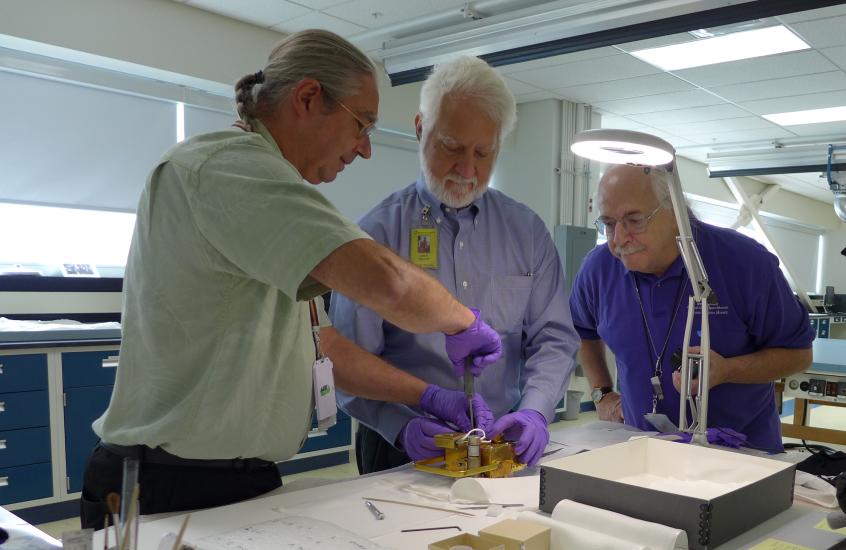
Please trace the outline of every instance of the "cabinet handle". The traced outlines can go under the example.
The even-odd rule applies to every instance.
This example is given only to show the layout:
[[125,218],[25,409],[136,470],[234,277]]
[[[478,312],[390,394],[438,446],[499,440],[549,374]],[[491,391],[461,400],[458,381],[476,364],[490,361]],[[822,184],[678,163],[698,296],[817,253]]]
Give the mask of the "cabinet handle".
[[307,438],[319,437],[328,435],[328,432],[324,430],[312,429],[307,433]]
[[0,402],[0,412],[5,412],[5,402]]
[[106,356],[102,361],[102,368],[114,368],[118,366],[119,355]]
[[3,476],[1,477],[0,478],[0,487],[7,486],[9,485],[9,481],[8,476]]
[[1,376],[4,372],[4,364],[2,363],[0,363],[0,374]]
[[0,440],[0,450],[3,450],[7,448],[7,440],[3,439],[4,440]]

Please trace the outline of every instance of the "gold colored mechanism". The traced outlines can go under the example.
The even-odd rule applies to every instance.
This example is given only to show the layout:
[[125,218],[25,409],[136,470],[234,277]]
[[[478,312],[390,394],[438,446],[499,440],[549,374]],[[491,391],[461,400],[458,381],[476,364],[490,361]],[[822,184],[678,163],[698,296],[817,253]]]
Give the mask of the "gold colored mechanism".
[[525,468],[525,464],[520,463],[516,460],[512,444],[504,441],[500,435],[492,441],[483,441],[480,436],[453,432],[435,435],[434,439],[436,446],[444,449],[444,455],[415,462],[415,468],[418,470],[454,478],[481,476],[492,478],[508,477],[514,472]]

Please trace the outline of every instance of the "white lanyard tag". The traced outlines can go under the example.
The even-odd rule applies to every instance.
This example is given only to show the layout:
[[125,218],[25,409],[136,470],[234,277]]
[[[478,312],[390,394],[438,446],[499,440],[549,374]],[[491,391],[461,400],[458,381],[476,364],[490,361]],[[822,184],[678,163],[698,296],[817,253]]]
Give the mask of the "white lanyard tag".
[[323,357],[315,360],[313,366],[313,381],[315,408],[315,412],[319,430],[325,430],[335,425],[337,409],[332,362],[328,357]]

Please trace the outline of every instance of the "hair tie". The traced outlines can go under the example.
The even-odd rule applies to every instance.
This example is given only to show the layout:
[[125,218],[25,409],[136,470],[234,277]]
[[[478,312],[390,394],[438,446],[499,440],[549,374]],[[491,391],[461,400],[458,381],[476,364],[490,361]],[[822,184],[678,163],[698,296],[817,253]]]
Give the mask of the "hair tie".
[[254,73],[254,77],[255,83],[263,83],[265,79],[265,76],[263,70],[259,70],[258,72]]

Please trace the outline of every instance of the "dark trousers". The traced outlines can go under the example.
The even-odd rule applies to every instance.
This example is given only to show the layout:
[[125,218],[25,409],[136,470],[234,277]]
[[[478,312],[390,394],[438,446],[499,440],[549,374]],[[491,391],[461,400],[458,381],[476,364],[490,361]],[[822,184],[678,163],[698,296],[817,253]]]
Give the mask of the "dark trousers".
[[359,473],[363,474],[387,470],[411,462],[410,457],[405,453],[397,449],[377,432],[360,423],[356,435],[356,459]]
[[[149,451],[150,457],[140,452],[139,481],[140,513],[145,515],[166,512],[186,511],[230,504],[258,496],[281,486],[281,477],[274,463],[257,459],[204,461],[180,459],[159,449],[152,450],[138,446]],[[81,501],[81,528],[102,529],[107,512],[106,495],[112,492],[121,493],[124,455],[97,444],[86,464]]]

